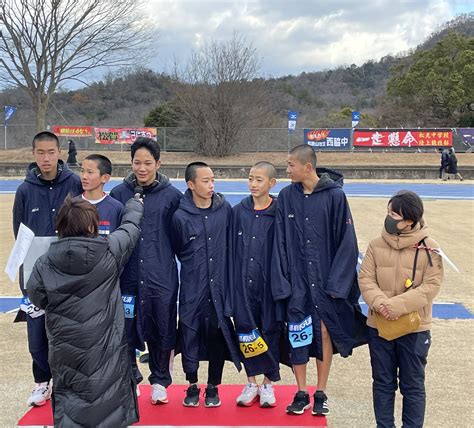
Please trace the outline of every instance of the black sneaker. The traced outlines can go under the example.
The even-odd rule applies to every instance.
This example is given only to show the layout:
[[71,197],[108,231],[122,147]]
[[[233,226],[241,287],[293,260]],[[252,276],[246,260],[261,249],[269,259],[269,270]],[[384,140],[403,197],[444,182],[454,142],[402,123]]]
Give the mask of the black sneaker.
[[205,407],[217,407],[221,405],[221,403],[218,392],[218,387],[214,385],[208,384],[208,385],[205,390]]
[[313,415],[322,416],[330,415],[329,414],[330,412],[327,401],[327,397],[323,390],[317,390],[314,394],[314,404],[312,412]]
[[199,406],[200,387],[199,389],[196,384],[191,384],[186,391],[186,395],[183,401],[183,405],[187,407],[195,407]]
[[299,415],[303,414],[305,410],[309,409],[311,407],[310,402],[310,398],[308,392],[302,391],[298,391],[295,395],[292,403],[286,408],[286,412],[289,414]]

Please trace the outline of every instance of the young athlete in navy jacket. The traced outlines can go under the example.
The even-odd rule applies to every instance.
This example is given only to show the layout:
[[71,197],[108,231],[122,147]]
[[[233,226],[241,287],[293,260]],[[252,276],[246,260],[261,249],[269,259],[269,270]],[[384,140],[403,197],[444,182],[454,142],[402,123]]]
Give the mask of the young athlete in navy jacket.
[[120,224],[124,207],[122,203],[106,194],[103,189],[105,184],[110,180],[112,172],[112,165],[110,160],[105,156],[98,154],[91,154],[85,158],[82,164],[80,174],[82,186],[84,191],[81,197],[96,206],[99,216],[99,235],[106,237],[111,233],[117,229]]
[[[57,136],[50,132],[44,131],[35,135],[32,141],[34,162],[29,165],[25,180],[16,191],[13,209],[13,229],[16,238],[21,223],[31,229],[38,236],[56,236],[55,220],[57,212],[68,194],[79,195],[82,191],[79,177],[72,172],[63,161],[59,159],[61,153]],[[50,380],[51,374],[48,359],[48,341],[46,336],[44,311],[35,311],[26,316],[29,350],[33,360],[33,377],[36,384],[27,402],[29,406],[42,406],[51,396]],[[23,271],[20,267],[20,286],[22,293],[26,296],[25,285],[23,279]],[[19,311],[16,321],[24,320],[25,312]],[[21,307],[33,306],[26,298]]]
[[289,152],[287,171],[292,183],[279,193],[275,227],[276,231],[272,272],[272,292],[275,300],[285,300],[287,307],[287,317],[290,345],[290,356],[298,387],[294,400],[287,408],[288,414],[301,414],[311,407],[306,382],[306,367],[310,357],[315,356],[318,377],[312,413],[316,415],[329,415],[326,390],[333,353],[339,353],[344,357],[350,356],[353,348],[366,342],[365,317],[361,314],[358,300],[360,293],[358,286],[356,269],[358,257],[358,247],[351,212],[342,185],[342,175],[319,167],[316,173],[316,154],[311,146],[301,144]]
[[[233,208],[232,234],[233,274],[233,318],[238,336],[248,381],[236,401],[238,406],[250,406],[259,399],[261,407],[274,407],[276,403],[272,382],[280,380],[279,365],[279,345],[283,324],[276,319],[282,319],[283,315],[281,308],[277,317],[277,308],[272,298],[270,278],[271,272],[271,262],[274,238],[274,223],[277,206],[277,198],[270,195],[270,190],[276,183],[276,170],[273,164],[266,162],[259,162],[251,168],[248,183],[251,194]],[[262,385],[257,386],[256,375],[264,374]]]
[[159,144],[150,138],[140,137],[131,145],[132,173],[125,178],[123,183],[112,189],[110,196],[124,203],[137,192],[142,193],[144,202],[144,214],[141,226],[142,232],[135,249],[120,278],[120,284],[123,298],[131,310],[126,315],[126,326],[132,367],[138,384],[143,379],[136,362],[136,349],[144,350],[146,341],[149,353],[150,383],[152,387],[151,404],[164,404],[168,402],[167,388],[172,382],[170,370],[170,355],[176,344],[178,277],[175,254],[171,244],[171,217],[178,207],[182,194],[179,190],[172,186],[168,177],[158,171],[161,165]]
[[229,268],[229,244],[231,220],[231,207],[222,194],[214,193],[214,173],[205,163],[196,162],[188,165],[185,172],[185,177],[188,189],[172,219],[172,235],[177,255],[181,263],[180,279],[178,349],[182,354],[183,369],[190,384],[183,402],[183,406],[194,407],[199,405],[198,370],[200,361],[209,360],[207,387],[205,391],[205,407],[215,407],[221,404],[217,388],[221,382],[225,359],[230,359],[240,370],[240,359],[233,326],[231,320],[225,316],[226,308],[226,296],[230,293]]

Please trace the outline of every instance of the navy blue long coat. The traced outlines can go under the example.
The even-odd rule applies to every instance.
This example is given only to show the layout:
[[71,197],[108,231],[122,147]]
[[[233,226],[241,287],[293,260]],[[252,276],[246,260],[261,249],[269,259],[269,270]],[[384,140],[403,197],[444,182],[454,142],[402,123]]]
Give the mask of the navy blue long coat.
[[257,328],[270,349],[259,356],[242,359],[248,376],[254,376],[260,374],[265,374],[273,381],[279,380],[279,347],[284,317],[284,310],[283,301],[274,302],[271,289],[271,269],[274,232],[275,215],[277,207],[277,198],[273,198],[273,202],[267,209],[255,211],[252,196],[248,196],[233,208],[232,229],[233,279],[233,317],[237,333],[246,334]]
[[[142,233],[133,253],[125,267],[120,279],[121,294],[135,296],[135,319],[126,319],[128,339],[130,346],[143,350],[145,341],[153,343],[157,348],[164,351],[174,349],[176,342],[176,331],[178,280],[177,265],[171,243],[171,217],[178,207],[182,194],[179,190],[172,186],[167,177],[161,173],[157,173],[157,179],[152,186],[144,188],[144,213],[141,225]],[[131,174],[119,185],[112,189],[109,195],[124,203],[133,196],[136,184],[135,174]]]
[[208,360],[207,349],[207,341],[204,335],[207,330],[207,324],[214,308],[218,325],[222,330],[229,352],[228,358],[240,371],[240,358],[233,326],[231,321],[224,313],[229,311],[225,307],[230,291],[229,239],[231,222],[231,207],[222,194],[214,194],[211,208],[202,211],[193,203],[191,190],[187,190],[172,218],[172,233],[177,255],[181,263],[180,277],[178,350],[183,354],[183,368],[186,373],[197,372],[198,362]]
[[[361,312],[358,300],[360,294],[357,282],[356,268],[358,257],[358,249],[352,217],[346,197],[342,189],[342,175],[329,170],[318,169],[318,173],[322,173],[318,184],[311,194],[305,195],[302,183],[294,183],[281,190],[278,199],[278,207],[276,217],[276,229],[272,275],[272,292],[275,300],[287,300],[287,322],[300,322],[310,315],[313,319],[313,340],[310,354],[322,360],[322,353],[320,319],[329,331],[335,351],[346,357],[352,353],[352,349],[366,342],[365,318]],[[293,361],[297,356],[300,348],[291,349]]]

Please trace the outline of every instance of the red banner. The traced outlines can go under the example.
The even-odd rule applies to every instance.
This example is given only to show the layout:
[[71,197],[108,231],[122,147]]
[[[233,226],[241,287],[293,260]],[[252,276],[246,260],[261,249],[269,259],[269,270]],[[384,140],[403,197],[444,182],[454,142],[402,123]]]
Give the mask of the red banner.
[[95,142],[99,144],[132,144],[136,138],[141,137],[147,137],[152,139],[156,141],[157,137],[157,128],[134,128],[130,127],[110,128],[99,128],[95,127]]
[[353,137],[353,146],[384,147],[426,147],[430,146],[443,147],[452,146],[452,130],[377,130],[363,131],[355,130]]
[[89,126],[52,126],[52,132],[59,137],[91,137],[93,134],[93,127]]

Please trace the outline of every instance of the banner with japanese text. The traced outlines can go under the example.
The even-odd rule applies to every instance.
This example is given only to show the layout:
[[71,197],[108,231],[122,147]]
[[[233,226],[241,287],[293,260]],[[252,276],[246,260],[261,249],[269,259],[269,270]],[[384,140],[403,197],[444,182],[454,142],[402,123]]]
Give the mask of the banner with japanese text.
[[452,133],[451,129],[426,130],[420,129],[415,130],[401,129],[384,130],[380,129],[374,129],[370,130],[355,130],[353,136],[353,145],[356,147],[380,147],[384,148],[388,147],[397,148],[424,147],[447,147],[452,146]]
[[338,129],[335,128],[331,129],[304,129],[304,143],[312,146],[316,149],[333,150],[350,150],[350,129]]
[[93,127],[89,126],[72,126],[64,125],[66,126],[59,125],[55,126],[52,126],[51,130],[56,136],[61,137],[89,137],[93,136]]
[[157,137],[157,128],[153,128],[149,127],[145,128],[121,127],[113,128],[99,128],[95,127],[95,142],[99,144],[133,144],[136,138],[141,137],[147,137],[152,139],[156,141]]

